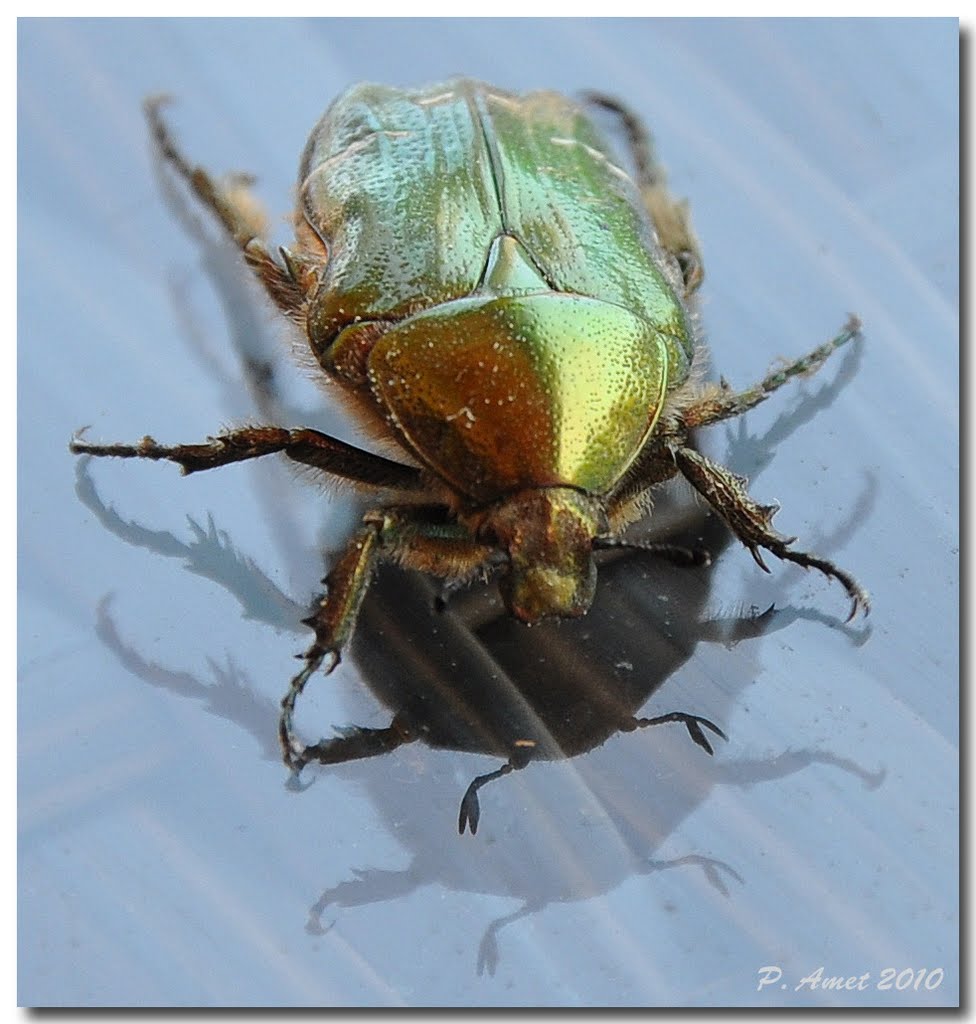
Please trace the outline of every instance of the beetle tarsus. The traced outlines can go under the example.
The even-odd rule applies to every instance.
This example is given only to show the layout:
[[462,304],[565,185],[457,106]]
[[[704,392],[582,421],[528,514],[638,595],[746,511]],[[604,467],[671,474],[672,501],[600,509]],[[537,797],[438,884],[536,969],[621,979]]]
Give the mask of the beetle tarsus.
[[338,650],[321,647],[317,641],[306,653],[300,656],[306,663],[305,667],[292,679],[288,691],[282,699],[278,733],[284,764],[295,771],[299,771],[311,759],[308,752],[314,748],[303,744],[294,734],[294,712],[296,703],[311,676],[324,666],[323,674],[330,675],[341,661],[341,655]]
[[313,762],[330,765],[368,758],[391,752],[401,745],[416,740],[416,733],[405,715],[398,714],[387,728],[352,727],[339,730],[336,736],[323,739],[302,748],[295,760],[303,766]]
[[293,721],[295,705],[308,680],[321,664],[323,656],[308,658],[306,655],[306,665],[292,680],[286,694],[282,699],[278,730],[278,736],[284,762],[294,773],[298,774],[307,762],[304,758],[305,746],[294,736]]
[[480,805],[478,795],[478,790],[487,783],[511,773],[517,766],[510,761],[497,770],[475,778],[470,784],[462,799],[460,807],[458,828],[459,834],[464,834],[466,828],[470,828],[471,834],[476,834],[480,818]]
[[477,777],[471,782],[462,799],[459,812],[458,828],[459,834],[464,834],[466,827],[470,828],[472,835],[476,834],[480,818],[480,803],[477,795],[479,790],[489,782],[523,768],[531,761],[537,748],[536,740],[523,738],[515,741],[508,761],[497,770]]
[[813,568],[830,578],[836,579],[845,588],[852,603],[851,612],[845,621],[850,622],[861,612],[865,615],[869,614],[871,607],[870,593],[860,585],[853,576],[830,561],[802,552],[796,552],[785,550],[781,552],[774,549],[773,553],[783,560],[790,561],[804,568]]
[[462,836],[469,827],[472,835],[476,835],[480,816],[480,808],[476,790],[471,788],[474,784],[473,782],[462,799],[459,812],[458,831]]
[[692,740],[710,755],[715,754],[712,745],[702,730],[703,726],[724,740],[729,740],[724,731],[711,721],[703,717],[681,712],[674,712],[652,718],[633,718],[631,728],[643,728],[663,724],[678,722],[684,724]]
[[833,353],[850,342],[861,338],[861,321],[856,315],[850,314],[842,330],[834,337],[805,355],[772,370],[758,384],[739,392],[732,391],[723,378],[722,387],[705,389],[700,399],[682,412],[681,419],[686,429],[691,429],[712,424],[741,415],[764,401],[777,390],[795,378],[810,376],[819,370]]
[[617,98],[598,91],[585,91],[582,95],[583,100],[591,105],[598,106],[617,116],[627,138],[634,167],[637,183],[641,188],[653,187],[663,183],[663,170],[654,158],[652,142],[646,127],[641,119],[625,104]]

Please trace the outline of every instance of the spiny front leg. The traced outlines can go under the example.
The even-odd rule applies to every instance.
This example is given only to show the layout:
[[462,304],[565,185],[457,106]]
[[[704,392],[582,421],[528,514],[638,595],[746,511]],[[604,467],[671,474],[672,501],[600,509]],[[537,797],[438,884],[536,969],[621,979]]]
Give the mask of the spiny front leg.
[[302,621],[315,631],[315,640],[302,656],[306,664],[293,679],[281,704],[282,711],[279,721],[279,739],[285,764],[297,773],[315,757],[326,741],[306,747],[294,734],[293,721],[295,705],[309,679],[328,661],[324,674],[329,675],[340,662],[342,651],[351,636],[381,548],[381,523],[369,522],[358,532],[325,579],[326,593],[318,602],[311,616]]
[[688,447],[678,447],[673,450],[675,462],[682,473],[725,521],[733,532],[750,551],[760,568],[768,572],[760,551],[763,547],[782,560],[790,561],[805,568],[813,568],[839,581],[845,588],[852,601],[848,622],[861,610],[866,615],[870,609],[869,595],[851,575],[830,561],[811,554],[789,549],[796,538],[783,536],[772,528],[771,521],[778,509],[777,505],[760,505],[751,498],[746,490],[747,481]]
[[[486,563],[493,550],[477,541],[463,525],[448,520],[440,507],[406,506],[369,512],[364,523],[323,582],[327,588],[310,617],[302,621],[316,632],[314,641],[303,655],[304,667],[293,679],[283,701],[278,734],[285,763],[296,773],[313,760],[332,764],[340,754],[349,754],[349,744],[327,739],[308,746],[295,736],[293,721],[296,702],[311,676],[324,666],[325,675],[331,673],[338,664],[351,637],[374,570],[381,560],[391,560],[407,567],[450,578],[467,578]],[[378,752],[415,738],[402,715],[397,717],[389,729],[375,732],[363,747],[366,731],[359,730],[358,748]],[[354,756],[371,756],[364,752]]]

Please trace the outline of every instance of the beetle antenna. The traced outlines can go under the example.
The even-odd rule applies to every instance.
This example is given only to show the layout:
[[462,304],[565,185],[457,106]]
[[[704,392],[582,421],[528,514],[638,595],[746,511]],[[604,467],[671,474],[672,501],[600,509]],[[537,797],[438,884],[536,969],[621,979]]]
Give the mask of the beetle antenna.
[[637,550],[644,551],[663,558],[680,567],[706,567],[711,565],[711,553],[703,547],[690,547],[661,542],[623,540],[616,538],[598,538],[593,540],[593,548],[598,550],[617,549]]

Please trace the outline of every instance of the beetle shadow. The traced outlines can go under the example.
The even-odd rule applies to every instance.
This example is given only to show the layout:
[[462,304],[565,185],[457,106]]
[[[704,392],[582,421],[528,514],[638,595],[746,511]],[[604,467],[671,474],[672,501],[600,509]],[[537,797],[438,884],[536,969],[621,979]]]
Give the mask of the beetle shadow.
[[[729,900],[735,887],[747,882],[733,865],[702,853],[663,857],[685,819],[720,785],[747,787],[788,776],[817,764],[835,767],[874,788],[884,777],[827,751],[799,750],[759,759],[709,759],[680,731],[618,737],[604,747],[604,734],[614,730],[598,707],[606,705],[607,678],[601,681],[597,711],[580,701],[570,710],[566,691],[581,695],[599,682],[590,670],[559,677],[566,690],[536,663],[547,643],[544,637],[530,647],[513,643],[502,658],[533,669],[532,697],[566,713],[563,719],[549,722],[552,731],[570,735],[577,748],[595,744],[590,756],[563,763],[551,772],[541,765],[507,781],[486,799],[485,821],[478,838],[450,836],[465,774],[478,769],[471,754],[397,753],[385,759],[336,766],[328,770],[366,795],[377,816],[410,856],[404,868],[354,867],[351,879],[326,887],[310,907],[305,929],[312,935],[330,934],[346,909],[399,899],[430,886],[517,900],[519,909],[485,924],[476,959],[477,972],[493,975],[500,962],[499,932],[553,903],[577,902],[608,894],[631,878],[681,868],[701,871],[701,884]],[[409,680],[411,692],[443,691],[446,675],[466,683],[459,689],[470,713],[472,688],[486,681],[484,642],[452,617],[433,611],[428,581],[392,569],[381,577],[366,604],[362,646],[374,646],[376,675],[365,675],[380,690],[395,676]],[[259,692],[232,659],[208,661],[209,680],[147,660],[119,636],[107,598],[99,607],[96,633],[127,670],[153,687],[200,703],[206,712],[235,723],[256,740],[260,756],[275,765],[281,762],[274,728],[278,702]],[[625,619],[623,634],[601,642],[601,651],[632,659],[614,666],[613,682],[623,677],[628,700],[635,703],[667,677],[656,664],[653,674],[641,675],[642,658],[664,651],[674,664],[683,664],[691,652],[682,642],[663,641],[657,622],[638,631]],[[672,704],[698,708],[721,720],[753,677],[747,657],[716,686],[692,677]],[[459,659],[429,680],[414,674],[419,649],[435,637],[443,653]],[[610,572],[605,591],[654,584],[656,567],[621,565]],[[761,633],[771,616],[742,619],[741,630],[723,631],[727,644]],[[450,746],[453,722],[446,709],[437,704],[441,746]],[[598,628],[621,623],[609,610],[597,622]],[[482,664],[481,672],[462,677],[466,660]],[[508,720],[492,712],[493,729]],[[471,733],[465,729],[459,741],[471,745]],[[489,638],[488,654],[502,647]],[[575,640],[592,644],[593,634]],[[394,686],[387,699],[404,691]],[[430,649],[418,660],[433,658]]]

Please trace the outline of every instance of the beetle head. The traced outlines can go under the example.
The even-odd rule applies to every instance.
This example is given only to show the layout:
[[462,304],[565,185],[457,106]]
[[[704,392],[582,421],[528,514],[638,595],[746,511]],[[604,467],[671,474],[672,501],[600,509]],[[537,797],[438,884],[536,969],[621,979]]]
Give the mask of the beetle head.
[[532,623],[546,617],[578,617],[586,613],[593,600],[597,574],[592,554],[593,537],[604,531],[603,515],[596,501],[579,491],[564,486],[521,491],[507,498],[492,509],[482,529],[509,555],[509,568],[498,584],[509,613],[523,622]]

